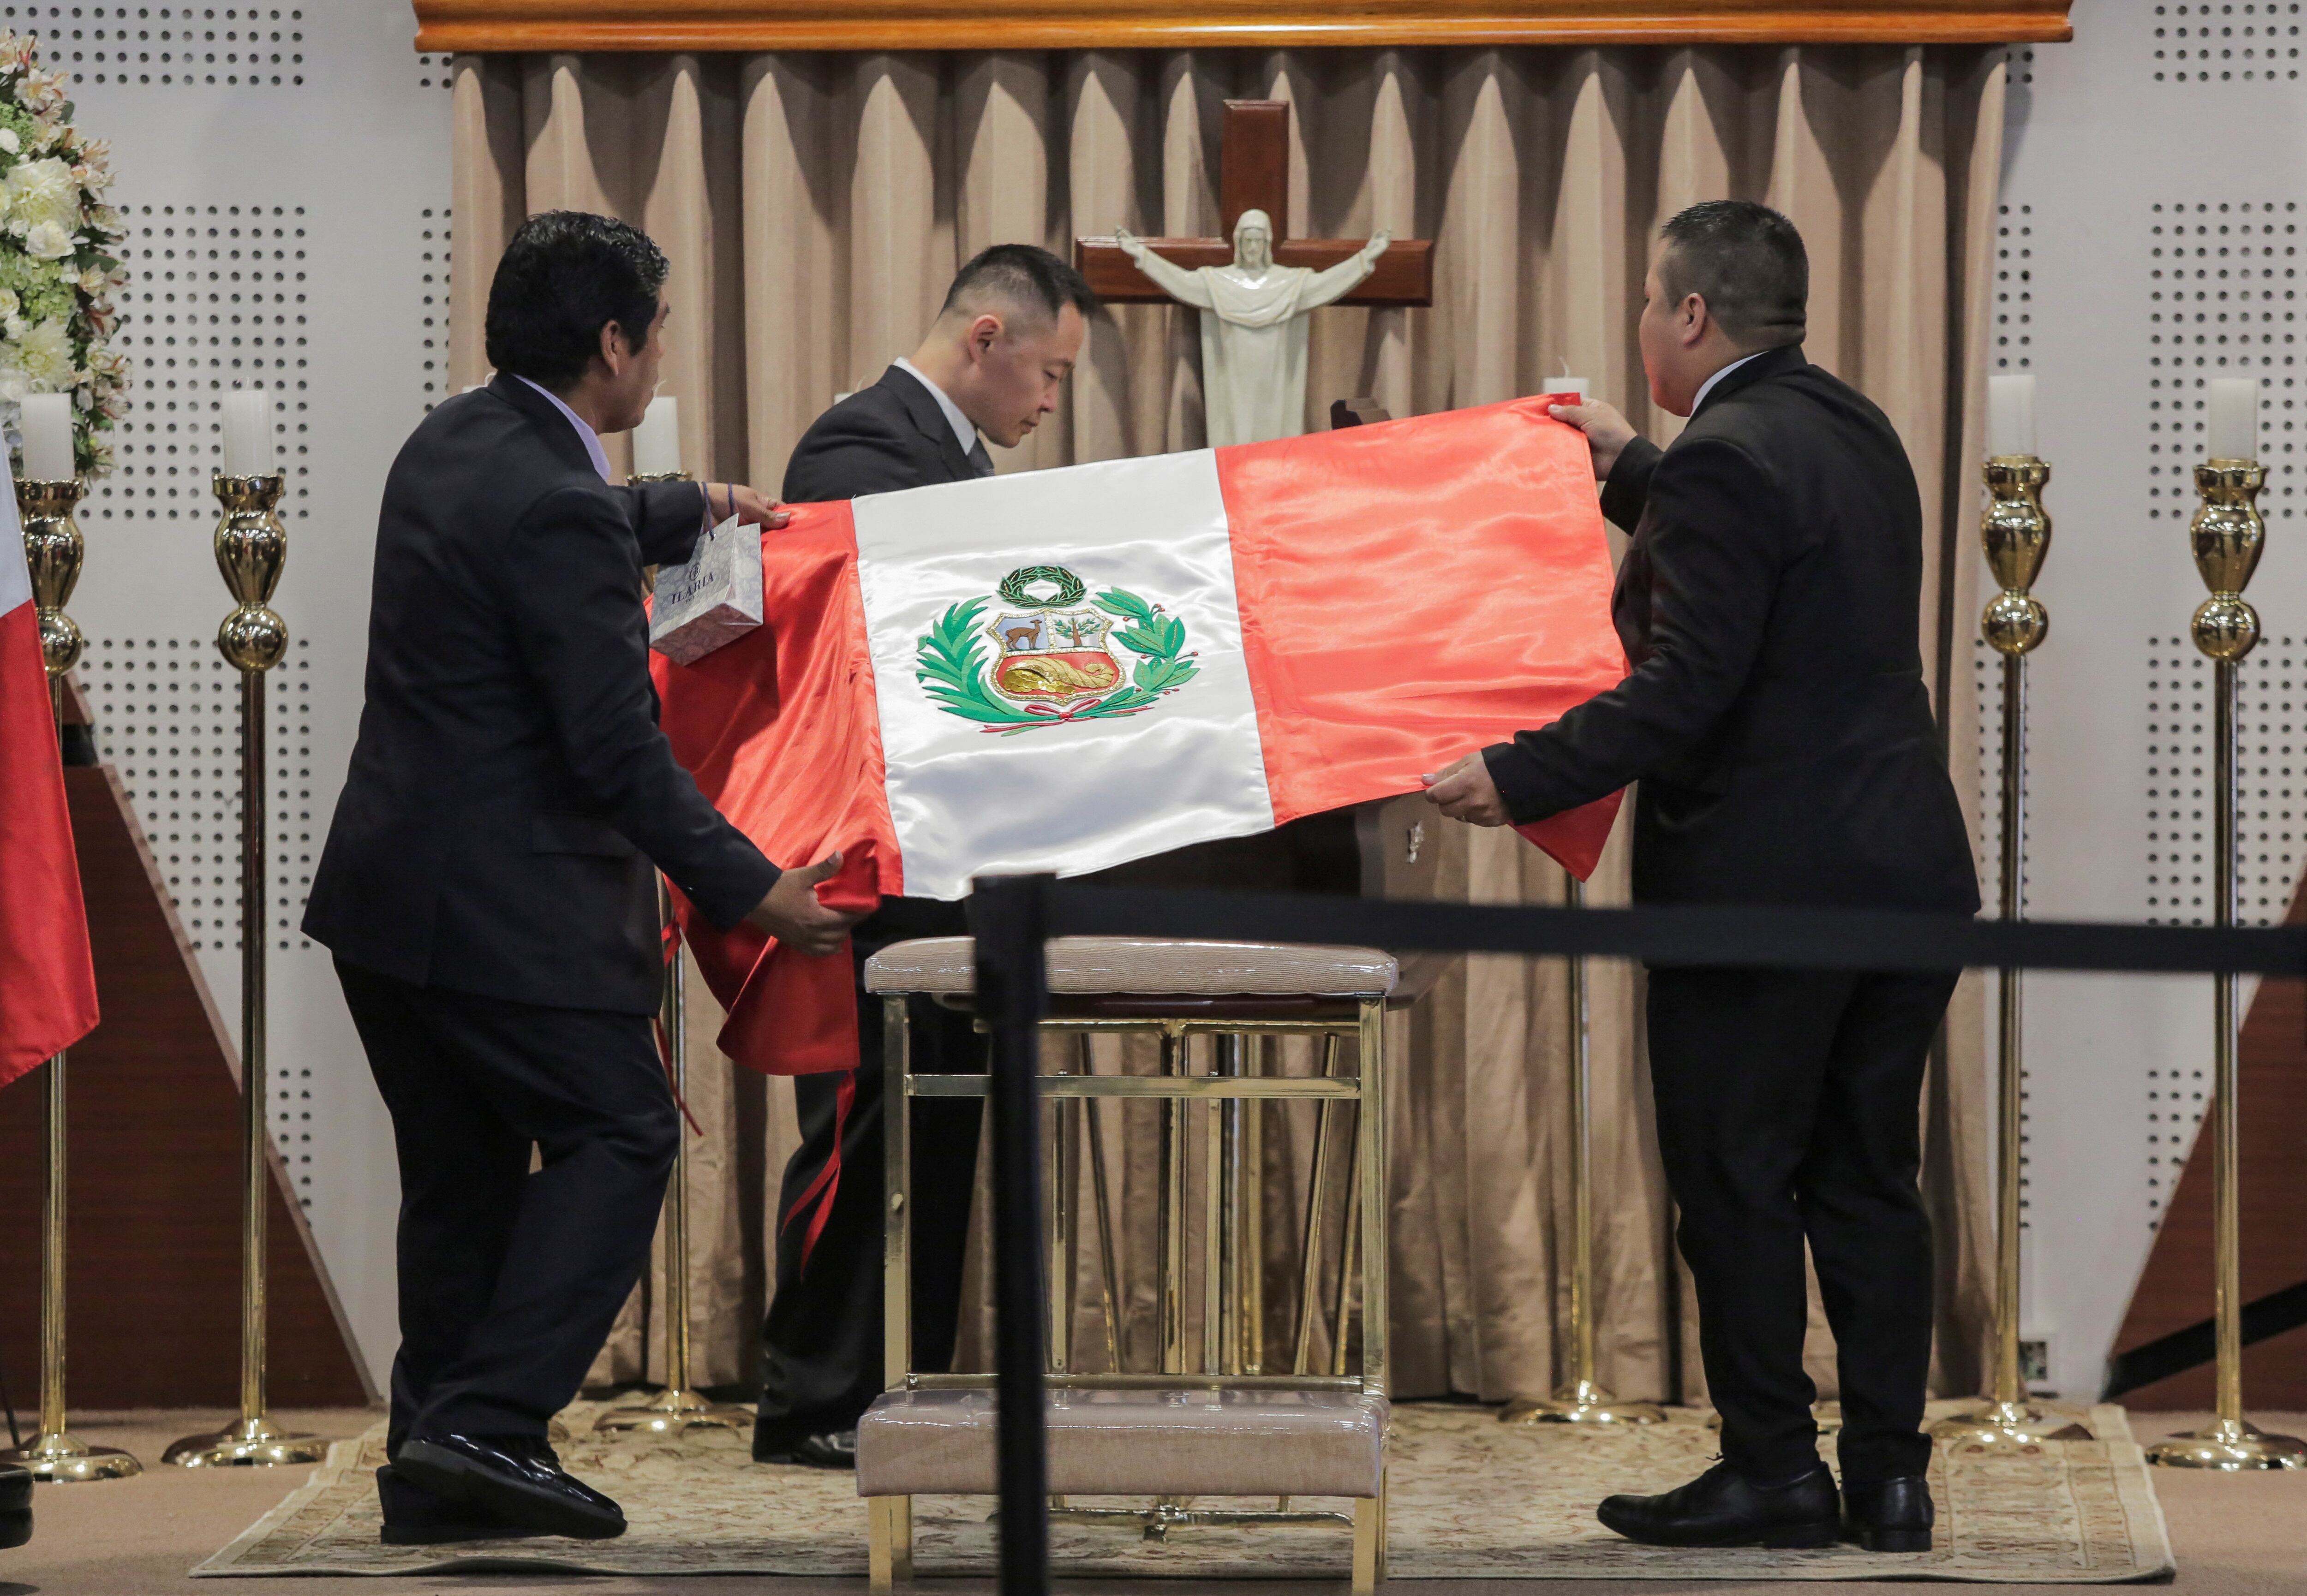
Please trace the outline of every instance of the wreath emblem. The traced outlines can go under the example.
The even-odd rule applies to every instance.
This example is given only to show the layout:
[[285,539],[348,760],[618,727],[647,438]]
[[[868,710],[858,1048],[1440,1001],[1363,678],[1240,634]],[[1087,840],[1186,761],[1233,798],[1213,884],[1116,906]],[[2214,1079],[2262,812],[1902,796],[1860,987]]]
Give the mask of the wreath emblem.
[[[1005,576],[994,593],[953,603],[917,644],[917,678],[932,701],[948,713],[975,722],[986,732],[1011,735],[1042,727],[1138,714],[1184,686],[1198,672],[1181,620],[1132,593],[1112,587],[1091,596],[1082,579],[1065,567],[1024,567]],[[1112,643],[1137,656],[1128,667],[1111,650]]]

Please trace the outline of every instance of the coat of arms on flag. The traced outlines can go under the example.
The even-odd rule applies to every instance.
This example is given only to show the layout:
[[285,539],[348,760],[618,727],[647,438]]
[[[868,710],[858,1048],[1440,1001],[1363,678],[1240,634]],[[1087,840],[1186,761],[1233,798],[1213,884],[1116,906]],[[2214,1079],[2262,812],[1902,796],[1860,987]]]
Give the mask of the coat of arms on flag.
[[[918,638],[916,678],[931,699],[948,713],[979,723],[985,731],[1011,735],[1038,727],[1138,714],[1192,679],[1197,670],[1182,620],[1131,592],[1110,587],[1084,605],[1087,586],[1072,569],[1042,564],[1012,570],[993,593],[954,603]],[[1135,656],[1124,687],[1125,667],[1110,645],[1117,643]]]

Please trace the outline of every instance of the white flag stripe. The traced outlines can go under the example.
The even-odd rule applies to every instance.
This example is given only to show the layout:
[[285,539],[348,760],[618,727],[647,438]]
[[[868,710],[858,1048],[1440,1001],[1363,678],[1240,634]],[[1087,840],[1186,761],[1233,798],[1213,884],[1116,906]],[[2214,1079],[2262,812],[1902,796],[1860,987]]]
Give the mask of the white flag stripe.
[[32,591],[17,508],[15,504],[13,482],[0,473],[0,483],[5,484],[6,491],[0,494],[0,614],[4,614],[31,599]]
[[[974,874],[1041,870],[1078,875],[1204,840],[1259,832],[1275,824],[1242,644],[1230,536],[1213,455],[1206,450],[987,479],[859,499],[852,507],[891,808],[908,895],[957,899]],[[921,641],[956,603],[985,600],[970,632],[989,663],[1002,653],[991,627],[1008,613],[1021,635],[1051,606],[1006,602],[997,593],[1006,577],[1033,566],[1071,571],[1087,591],[1075,608],[1093,610],[1095,596],[1118,588],[1180,621],[1195,675],[1139,713],[992,730],[941,705],[918,678]],[[1108,637],[1104,645],[1121,672],[1112,693],[1128,689],[1143,655]],[[1042,709],[1004,696],[1001,713],[1047,718],[1085,701]],[[1044,579],[1033,591],[1044,600],[1059,585]],[[1099,609],[1119,632],[1130,623]]]

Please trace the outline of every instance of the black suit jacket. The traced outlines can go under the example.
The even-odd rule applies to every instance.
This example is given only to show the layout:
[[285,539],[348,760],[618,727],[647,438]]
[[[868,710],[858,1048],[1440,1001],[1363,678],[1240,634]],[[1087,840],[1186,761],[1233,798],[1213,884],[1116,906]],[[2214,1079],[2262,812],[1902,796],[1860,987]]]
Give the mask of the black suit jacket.
[[[924,382],[893,363],[875,384],[850,395],[818,417],[796,445],[783,481],[782,498],[787,503],[837,501],[876,493],[974,479],[978,474],[937,400]],[[927,899],[891,897],[853,930],[852,944],[859,963],[882,947],[913,937],[965,934],[965,915],[961,904]]]
[[1721,379],[1668,449],[1639,439],[1620,456],[1603,492],[1604,514],[1634,534],[1614,591],[1614,617],[1633,670],[1621,684],[1543,728],[1484,751],[1511,816],[1523,823],[1590,801],[1637,781],[1633,884],[1638,900],[1801,903],[1969,911],[1978,905],[1974,858],[1936,736],[1917,640],[1922,566],[1920,499],[1898,434],[1876,405],[1789,346],[1766,353]]
[[848,396],[819,417],[794,448],[784,481],[781,499],[789,503],[836,501],[880,492],[973,479],[978,474],[936,399],[922,381],[893,364],[875,384]]
[[502,373],[486,388],[439,405],[405,444],[386,482],[376,548],[364,706],[348,775],[311,891],[304,930],[346,960],[404,980],[548,1006],[654,1012],[661,984],[654,861],[716,926],[733,926],[757,904],[779,871],[700,794],[658,728],[641,591],[641,566],[685,560],[703,527],[702,491],[693,482],[612,488],[596,475],[576,429],[543,395]]

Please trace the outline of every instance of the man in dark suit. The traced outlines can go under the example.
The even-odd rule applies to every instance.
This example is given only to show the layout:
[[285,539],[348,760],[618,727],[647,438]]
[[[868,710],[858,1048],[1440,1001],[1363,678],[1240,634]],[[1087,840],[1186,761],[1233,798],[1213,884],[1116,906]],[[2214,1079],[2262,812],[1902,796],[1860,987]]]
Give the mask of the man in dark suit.
[[[780,1198],[776,1289],[763,1331],[763,1378],[754,1446],[757,1460],[853,1468],[856,1421],[883,1387],[881,1003],[862,989],[863,962],[881,948],[910,938],[966,934],[960,904],[901,897],[887,900],[855,929],[861,1063],[854,1073],[800,1076],[793,1085],[802,1141],[786,1169]],[[783,485],[786,502],[824,502],[992,474],[983,438],[1014,448],[1055,407],[1097,302],[1081,276],[1058,256],[1027,244],[999,244],[979,254],[957,274],[937,320],[916,351],[819,417],[794,448]],[[979,1136],[980,1099],[925,1099],[913,1104],[913,1367],[936,1370],[949,1367],[957,1327],[962,1267]],[[922,1002],[913,1011],[912,1068],[928,1073],[981,1069],[982,1049],[967,1019]]]
[[607,218],[559,211],[530,218],[506,247],[486,307],[490,385],[438,405],[404,446],[386,484],[377,541],[364,707],[347,781],[310,895],[304,930],[333,950],[346,997],[395,1129],[402,1189],[398,1248],[400,1327],[382,1498],[390,1543],[529,1532],[606,1537],[624,1528],[617,1505],[562,1472],[545,1438],[551,1416],[570,1399],[647,1260],[680,1125],[651,1032],[660,984],[657,867],[717,925],[746,920],[809,954],[836,952],[851,920],[815,899],[838,858],[782,873],[705,800],[660,732],[648,668],[642,566],[685,560],[711,513],[780,525],[783,517],[750,489],[717,483],[611,487],[598,435],[637,424],[654,390],[662,354],[664,257],[644,234]]
[[[1724,201],[1692,207],[1665,226],[1638,330],[1653,403],[1691,422],[1663,452],[1605,404],[1557,407],[1589,435],[1608,517],[1632,532],[1613,609],[1632,670],[1624,682],[1543,729],[1479,752],[1428,781],[1444,814],[1486,824],[1531,822],[1640,781],[1634,826],[1634,892],[1638,901],[1830,905],[1970,913],[1978,906],[1974,860],[1937,736],[1916,639],[1922,566],[1920,497],[1900,438],[1865,397],[1803,358],[1807,258],[1793,225],[1758,204]],[[1917,1191],[1920,1082],[1955,975],[1660,968],[1649,974],[1648,1036],[1660,1145],[1698,1300],[1708,1391],[1722,1415],[1722,1464],[1674,1492],[1604,1501],[1602,1522],[1633,1539],[1660,1544],[1825,1545],[1840,1529],[1874,1550],[1929,1549],[1928,1438],[1920,1433],[1932,1324],[1931,1235]],[[1806,1239],[1839,1349],[1842,1492],[1817,1455],[1812,1381],[1803,1373]]]

